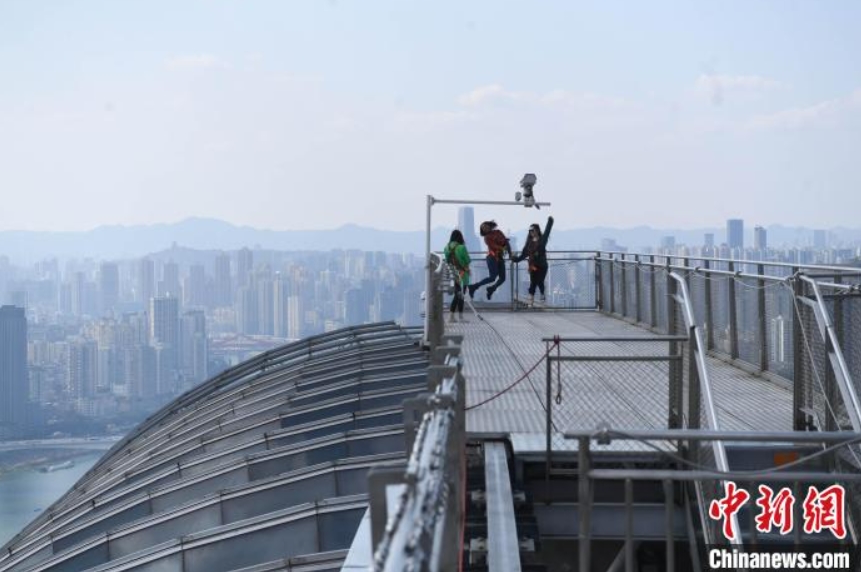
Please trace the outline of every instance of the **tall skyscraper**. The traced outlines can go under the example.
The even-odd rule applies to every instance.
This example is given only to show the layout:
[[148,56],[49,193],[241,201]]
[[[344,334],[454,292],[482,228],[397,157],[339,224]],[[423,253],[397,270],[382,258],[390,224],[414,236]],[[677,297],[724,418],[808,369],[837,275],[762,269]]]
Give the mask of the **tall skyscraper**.
[[763,251],[767,249],[767,232],[765,228],[757,225],[754,229],[754,249],[758,250]]
[[248,285],[253,267],[253,252],[246,247],[244,247],[237,252],[237,266],[236,287],[239,288]]
[[731,250],[736,248],[740,249],[744,248],[744,224],[742,219],[727,219],[727,244]]
[[151,299],[149,311],[149,334],[151,343],[161,343],[176,348],[179,341],[179,307],[177,298],[173,297],[160,297]]
[[259,322],[258,293],[257,289],[251,285],[247,285],[238,288],[236,294],[237,301],[236,306],[236,310],[237,329],[239,333],[249,335],[255,335],[260,333]]
[[477,252],[481,250],[480,242],[476,233],[476,228],[474,220],[474,211],[473,207],[466,206],[458,208],[458,219],[457,228],[463,233],[467,249],[471,252]]
[[301,296],[292,295],[288,297],[288,337],[294,339],[299,339],[303,336],[304,324],[304,309]]
[[151,259],[145,258],[140,260],[138,271],[137,301],[143,304],[143,308],[148,308],[150,303],[150,299],[154,297],[155,293],[154,287],[155,281],[154,263]]
[[827,234],[826,230],[818,229],[813,230],[813,246],[815,249],[822,250],[826,248],[828,243],[827,238]]
[[186,306],[193,307],[203,307],[206,303],[206,283],[205,270],[203,265],[195,264],[190,266],[186,283],[186,287],[183,291],[185,297],[184,299]]
[[705,233],[704,236],[704,246],[708,248],[712,248],[715,246],[714,239],[714,233]]
[[231,279],[231,260],[229,254],[222,252],[216,256],[215,263],[215,307],[227,307],[233,305],[233,295]]
[[67,370],[69,389],[74,398],[89,398],[95,396],[98,377],[98,353],[97,346],[95,341],[80,338],[70,341],[68,351]]
[[9,438],[21,436],[24,431],[26,419],[25,414],[28,391],[27,334],[27,323],[24,308],[3,305],[0,309],[0,438]]
[[273,326],[274,336],[286,338],[288,331],[288,309],[287,305],[289,293],[289,284],[286,280],[280,273],[276,273],[273,283],[273,307],[274,321]]
[[259,333],[266,335],[274,335],[274,323],[275,319],[273,281],[267,276],[262,276],[256,281],[258,310],[258,320]]
[[117,264],[108,262],[101,264],[99,272],[99,297],[100,303],[99,311],[102,316],[107,315],[114,310],[119,300],[119,270]]
[[182,369],[186,382],[187,389],[207,378],[207,371],[208,355],[205,314],[203,310],[192,310],[184,313],[181,320],[182,358]]
[[176,392],[175,375],[180,365],[179,312],[178,298],[173,297],[161,297],[151,299],[149,314],[149,325],[150,345],[154,348],[156,356],[157,384],[157,394],[170,394]]
[[163,264],[162,273],[162,279],[159,283],[158,293],[159,297],[172,297],[178,300],[181,298],[181,289],[179,277],[179,265],[171,260]]
[[72,274],[71,285],[71,306],[72,314],[76,316],[83,316],[86,312],[87,301],[86,278],[85,274],[79,271]]

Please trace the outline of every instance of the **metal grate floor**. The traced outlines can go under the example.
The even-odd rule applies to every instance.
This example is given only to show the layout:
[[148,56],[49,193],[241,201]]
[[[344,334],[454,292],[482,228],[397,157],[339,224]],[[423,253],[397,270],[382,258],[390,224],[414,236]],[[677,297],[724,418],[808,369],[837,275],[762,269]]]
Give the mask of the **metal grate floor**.
[[[541,338],[554,336],[649,336],[648,330],[597,312],[583,311],[531,311],[517,312],[484,310],[482,319],[470,314],[466,322],[446,323],[446,333],[463,334],[464,373],[467,384],[467,407],[475,405],[497,394],[520,378],[542,358],[546,348]],[[668,362],[562,362],[561,367],[561,384],[557,383],[556,368],[553,364],[552,402],[554,450],[576,450],[576,443],[563,440],[560,433],[570,430],[595,428],[603,422],[615,429],[662,429],[667,427],[668,396],[667,392]],[[720,428],[727,430],[791,430],[792,391],[764,379],[759,378],[718,359],[708,358],[708,364]],[[467,429],[471,434],[508,433],[518,452],[544,451],[546,435],[546,363],[542,363],[524,380],[503,395],[467,412]],[[668,347],[666,343],[591,342],[561,345],[563,355],[575,351],[579,355],[667,355]],[[628,447],[641,449],[632,443]]]

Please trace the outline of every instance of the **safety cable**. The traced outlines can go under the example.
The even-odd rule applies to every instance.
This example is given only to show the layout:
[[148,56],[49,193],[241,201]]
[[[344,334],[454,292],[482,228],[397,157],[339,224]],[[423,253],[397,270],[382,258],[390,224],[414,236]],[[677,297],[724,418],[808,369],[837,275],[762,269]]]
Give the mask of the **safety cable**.
[[[501,391],[475,404],[465,407],[466,412],[467,411],[477,408],[498,398],[513,388],[525,379],[529,379],[528,377],[549,355],[553,348],[557,346],[559,342],[555,340],[553,344],[548,348],[542,356],[529,370],[525,370],[523,375]],[[541,400],[533,384],[533,389],[546,412],[546,407]],[[490,327],[496,331],[491,324],[487,322]],[[515,356],[515,358],[519,364],[519,359]],[[509,346],[509,351],[512,351]],[[529,380],[531,385],[531,380]]]

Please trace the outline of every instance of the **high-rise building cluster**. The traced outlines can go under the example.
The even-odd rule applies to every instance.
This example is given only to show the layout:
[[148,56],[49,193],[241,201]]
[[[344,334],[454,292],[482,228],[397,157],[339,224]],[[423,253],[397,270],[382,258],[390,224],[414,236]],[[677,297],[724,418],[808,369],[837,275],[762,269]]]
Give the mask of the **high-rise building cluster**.
[[174,397],[233,364],[285,342],[345,326],[390,319],[405,325],[420,325],[423,260],[413,256],[351,250],[300,253],[244,249],[230,252],[197,251],[177,248],[138,259],[117,261],[70,260],[62,264],[53,258],[23,269],[0,257],[0,319],[0,437],[66,431],[70,418],[133,423]]
[[[680,244],[671,236],[662,238],[656,249],[657,254],[678,257],[679,263],[702,267],[707,262],[712,269],[729,270],[731,261],[740,260],[777,264],[765,265],[764,272],[787,277],[796,265],[823,265],[858,264],[861,251],[857,246],[830,247],[827,231],[815,229],[805,237],[800,237],[801,244],[775,246],[769,240],[767,228],[760,225],[753,226],[752,241],[745,241],[744,220],[730,218],[726,223],[725,240],[717,245],[714,233],[705,233],[701,246]],[[765,322],[769,367],[775,371],[791,371],[791,325],[795,315],[790,296],[780,294],[777,289],[787,287],[778,281],[767,286],[765,293]],[[755,364],[762,356],[745,354],[758,347],[760,334],[759,285],[739,278],[744,287],[736,288],[736,306],[740,341],[739,348],[741,358]],[[711,281],[713,308],[712,317],[715,334],[715,347],[729,354],[729,308],[725,278]],[[732,269],[743,272],[749,269],[737,264]]]
[[752,234],[752,241],[745,239],[744,219],[727,219],[726,224],[725,241],[718,242],[714,233],[705,233],[701,244],[682,244],[673,236],[662,236],[658,247],[644,249],[646,253],[654,252],[658,254],[692,258],[701,257],[807,265],[816,264],[830,265],[839,264],[857,264],[861,251],[857,246],[832,247],[829,243],[829,237],[827,231],[819,229],[814,230],[805,237],[801,237],[792,245],[773,245],[768,236],[768,229],[760,225],[755,225]]

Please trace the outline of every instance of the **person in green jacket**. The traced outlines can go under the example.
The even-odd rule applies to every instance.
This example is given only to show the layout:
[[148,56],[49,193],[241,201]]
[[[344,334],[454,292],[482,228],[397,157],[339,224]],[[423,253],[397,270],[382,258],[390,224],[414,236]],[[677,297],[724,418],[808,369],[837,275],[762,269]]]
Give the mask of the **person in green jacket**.
[[554,221],[553,217],[549,216],[547,222],[544,233],[542,233],[541,228],[536,222],[529,226],[529,234],[520,255],[512,257],[513,263],[528,259],[530,281],[529,292],[527,303],[532,305],[536,289],[540,292],[539,301],[543,303],[545,299],[545,281],[548,270],[546,247]]
[[452,267],[455,272],[454,283],[455,281],[455,294],[450,306],[450,321],[455,321],[455,311],[459,312],[461,320],[463,320],[464,297],[463,292],[469,287],[470,281],[470,258],[462,232],[456,229],[452,231],[449,242],[444,249],[444,255],[445,259]]

